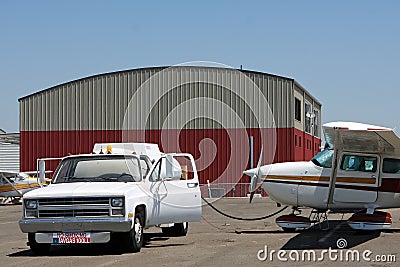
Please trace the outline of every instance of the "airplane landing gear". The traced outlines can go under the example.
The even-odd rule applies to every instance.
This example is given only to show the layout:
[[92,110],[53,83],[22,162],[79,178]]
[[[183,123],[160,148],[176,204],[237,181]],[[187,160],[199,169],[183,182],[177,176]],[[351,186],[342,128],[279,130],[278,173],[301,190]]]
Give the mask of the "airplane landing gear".
[[[313,226],[314,226],[318,225],[321,230],[325,230],[329,229],[329,224],[327,212],[326,210],[321,210],[313,209],[311,212],[310,217],[309,217]],[[326,227],[323,228],[323,225],[326,221]]]
[[297,228],[304,229],[309,228],[311,225],[311,221],[308,217],[300,216],[295,214],[297,210],[298,215],[302,212],[295,207],[293,207],[292,212],[291,214],[287,215],[283,215],[277,218],[276,219],[276,223],[286,232],[294,232]]
[[386,212],[378,211],[373,212],[375,213],[370,214],[363,212],[356,213],[351,216],[348,221],[348,224],[352,229],[357,230],[367,231],[382,230],[390,228],[392,223],[392,218],[390,213]]

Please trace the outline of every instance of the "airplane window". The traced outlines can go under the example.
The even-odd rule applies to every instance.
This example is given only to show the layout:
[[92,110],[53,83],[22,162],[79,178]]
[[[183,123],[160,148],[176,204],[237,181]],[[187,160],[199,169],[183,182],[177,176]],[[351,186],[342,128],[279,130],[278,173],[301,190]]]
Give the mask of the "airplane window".
[[329,148],[327,148],[320,152],[311,160],[315,165],[326,168],[331,168],[332,166],[332,160],[334,152],[335,151]]
[[341,166],[341,170],[351,171],[372,172],[376,172],[377,166],[377,158],[375,157],[364,156],[354,155],[344,155],[342,159]]
[[400,174],[400,159],[389,158],[385,158],[383,161],[383,165],[382,169],[383,173],[389,173],[396,174]]

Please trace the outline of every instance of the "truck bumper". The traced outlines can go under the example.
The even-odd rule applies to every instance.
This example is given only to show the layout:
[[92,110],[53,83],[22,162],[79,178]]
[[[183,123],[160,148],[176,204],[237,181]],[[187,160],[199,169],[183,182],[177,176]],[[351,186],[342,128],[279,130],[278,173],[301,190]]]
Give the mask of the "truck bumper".
[[[93,232],[95,233],[90,233],[90,244],[101,243],[106,243],[110,241],[110,232]],[[58,242],[60,241],[54,241],[54,237],[53,233],[36,233],[35,235],[35,239],[37,243],[62,244]]]
[[129,218],[128,220],[122,219],[66,219],[62,220],[52,219],[22,219],[19,221],[19,225],[22,232],[26,233],[49,232],[72,232],[76,231],[95,232],[127,232],[131,230],[132,222]]

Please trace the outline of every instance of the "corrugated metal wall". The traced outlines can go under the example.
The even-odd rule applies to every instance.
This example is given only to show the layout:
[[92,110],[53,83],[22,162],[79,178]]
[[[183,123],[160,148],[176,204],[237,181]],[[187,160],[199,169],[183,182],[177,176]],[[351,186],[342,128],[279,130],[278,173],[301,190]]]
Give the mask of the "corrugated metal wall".
[[[203,154],[208,152],[201,140],[213,140],[218,152],[213,163],[199,172],[202,182],[223,176],[225,182],[237,181],[241,176],[240,164],[234,164],[228,172],[224,172],[230,161],[240,163],[248,159],[248,140],[243,139],[243,129],[247,135],[254,136],[255,163],[258,159],[262,134],[264,142],[264,159],[277,162],[294,160],[296,151],[294,144],[294,80],[282,77],[256,72],[217,68],[199,67],[175,67],[171,68],[156,68],[138,69],[93,76],[57,86],[20,99],[21,163],[21,170],[30,170],[36,166],[36,158],[65,156],[69,153],[89,153],[95,142],[146,141],[160,143],[164,152],[173,152],[177,149],[194,154],[199,160]],[[271,109],[277,131],[278,146],[275,155],[271,155],[273,148],[267,149],[271,145],[274,135],[271,131],[272,120],[263,101],[264,96]],[[262,95],[257,95],[258,87]],[[56,162],[50,167],[55,168]]]
[[[263,121],[265,110],[252,110],[260,120],[257,124],[246,104],[261,107],[261,99],[254,98],[255,94],[254,84],[258,86],[268,102],[274,116],[276,128],[293,128],[293,108],[290,103],[293,98],[293,80],[286,78],[259,73],[215,68],[193,67],[174,67],[173,69],[153,68],[119,72],[95,76],[64,84],[20,99],[20,131],[89,130],[118,130],[122,128],[125,113],[131,98],[141,86],[146,90],[151,90],[146,94],[142,94],[141,104],[145,107],[151,105],[157,101],[149,127],[151,129],[162,129],[164,121],[158,118],[162,118],[180,103],[194,98],[205,97],[218,100],[236,109],[246,127],[261,127],[269,126],[267,121]],[[199,120],[187,126],[194,129],[219,127],[214,124],[200,124],[205,122]],[[195,113],[196,109],[210,109],[218,111],[219,106],[192,106],[185,111]],[[162,95],[166,87],[177,86],[166,95]],[[143,85],[154,74],[159,75],[147,84]],[[250,78],[253,84],[243,79],[244,74]],[[138,111],[136,122],[141,115]],[[136,130],[141,127],[132,127]],[[233,129],[237,125],[231,125]],[[186,84],[181,84],[183,80]]]
[[17,144],[0,143],[0,170],[7,171],[14,171],[19,172],[20,170],[20,146]]

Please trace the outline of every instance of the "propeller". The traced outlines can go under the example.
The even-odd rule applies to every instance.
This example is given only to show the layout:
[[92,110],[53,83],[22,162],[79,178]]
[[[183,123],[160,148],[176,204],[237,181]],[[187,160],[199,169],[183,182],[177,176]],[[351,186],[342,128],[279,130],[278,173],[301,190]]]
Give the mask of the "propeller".
[[257,166],[256,171],[251,178],[250,187],[249,189],[250,193],[250,199],[249,203],[251,203],[253,199],[259,178],[261,165],[262,161],[263,147],[262,145],[261,150],[258,163]]

